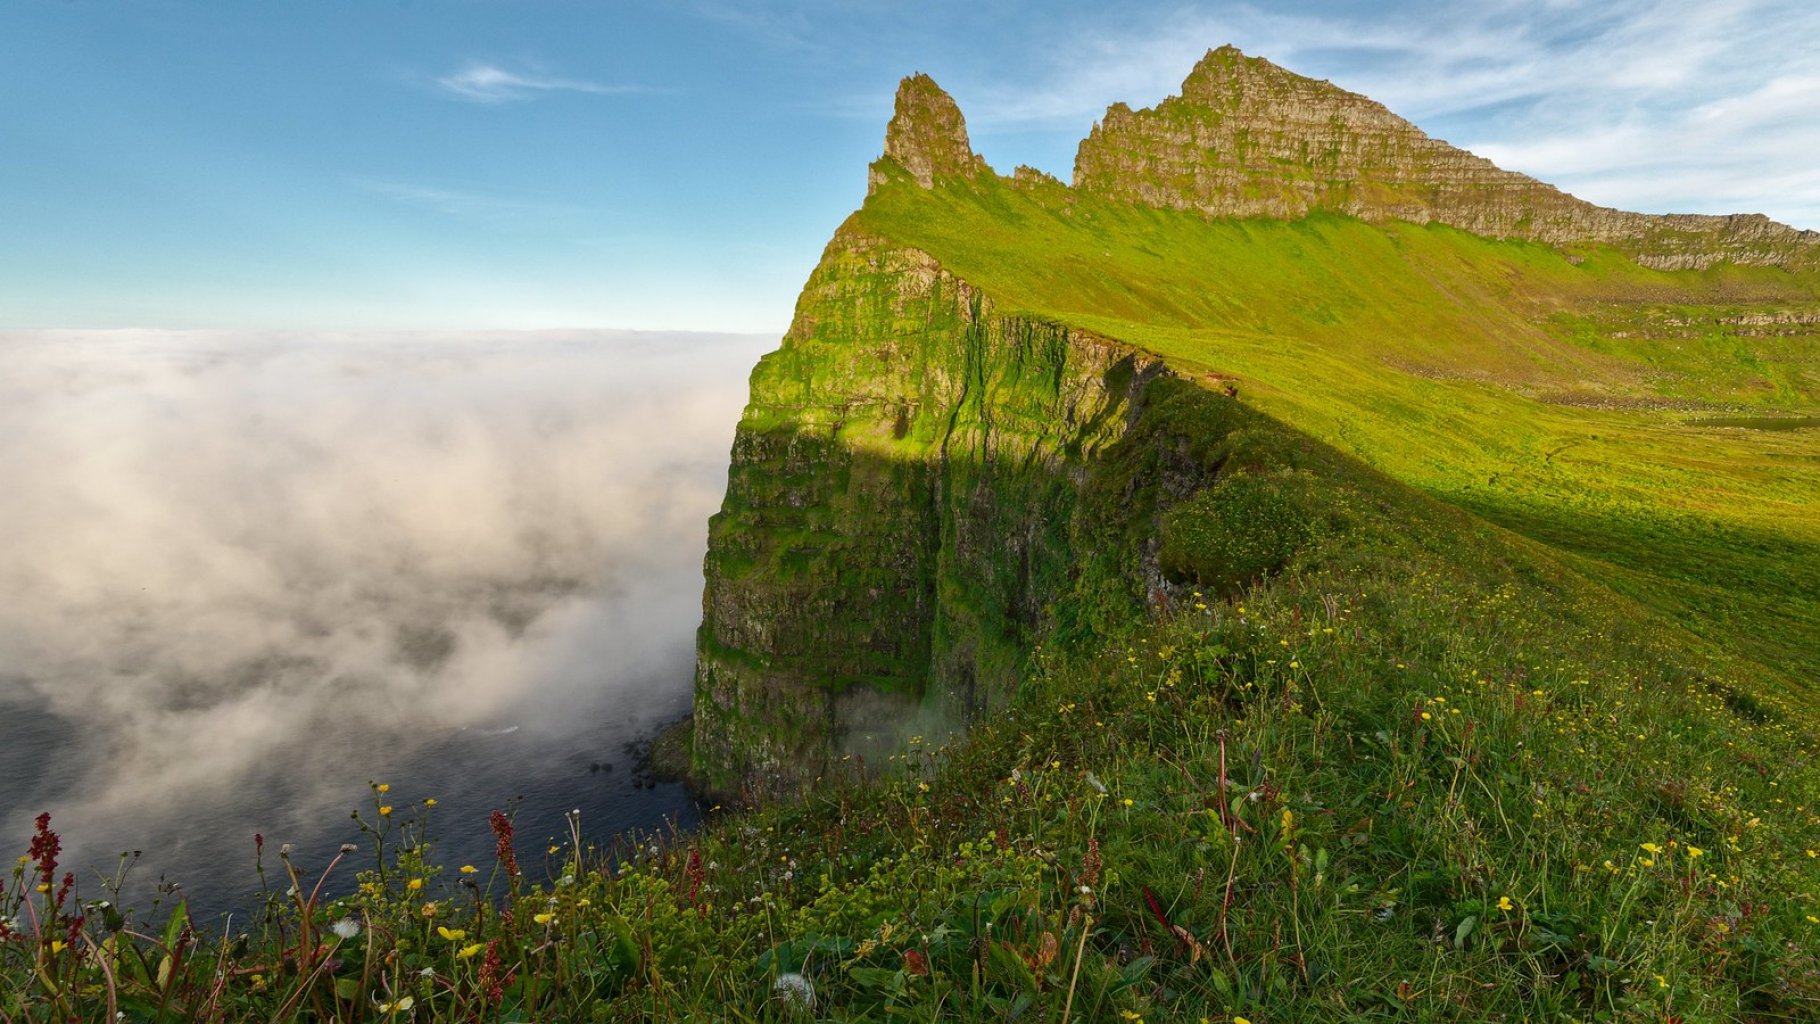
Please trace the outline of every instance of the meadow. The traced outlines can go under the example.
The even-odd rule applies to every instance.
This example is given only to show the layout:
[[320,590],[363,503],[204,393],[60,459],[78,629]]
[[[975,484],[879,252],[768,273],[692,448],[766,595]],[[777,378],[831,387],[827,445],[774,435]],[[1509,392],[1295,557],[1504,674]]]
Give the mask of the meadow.
[[[1795,1021],[1820,1015],[1820,795],[1812,689],[1820,630],[1820,432],[1713,425],[1718,417],[1814,415],[1816,280],[1771,270],[1644,271],[1608,250],[1566,253],[1434,228],[1318,217],[1296,223],[1208,222],[986,180],[881,189],[847,227],[924,249],[1010,311],[1089,329],[1163,355],[1180,376],[1154,385],[1164,449],[1218,470],[1218,482],[1165,515],[1161,556],[1184,598],[1032,651],[1013,703],[946,748],[915,740],[887,766],[854,764],[798,802],[724,814],[695,833],[594,842],[577,816],[561,827],[495,814],[493,859],[454,865],[438,857],[435,796],[374,783],[357,844],[335,854],[264,848],[265,904],[224,925],[194,921],[177,905],[128,915],[58,866],[55,821],[45,822],[0,895],[0,1020],[607,1020],[1438,1021]],[[1115,515],[1126,478],[1088,483],[1085,500]]]

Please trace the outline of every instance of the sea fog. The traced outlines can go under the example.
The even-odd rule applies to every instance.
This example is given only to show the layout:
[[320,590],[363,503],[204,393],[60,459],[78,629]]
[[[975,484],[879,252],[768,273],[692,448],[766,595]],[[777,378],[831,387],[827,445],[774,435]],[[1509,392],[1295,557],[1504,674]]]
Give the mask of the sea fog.
[[368,782],[385,781],[397,814],[431,811],[448,862],[483,861],[488,810],[516,805],[527,849],[564,830],[563,812],[578,809],[590,836],[692,823],[697,812],[679,785],[637,785],[625,746],[687,710],[708,518],[718,506],[750,366],[776,337],[626,332],[309,334],[0,331],[0,850],[23,854],[34,815],[48,810],[90,898],[120,851],[141,850],[134,891],[145,898],[160,876],[181,882],[194,907],[229,910],[253,888],[253,834],[294,846],[301,863],[318,869],[355,830],[348,812],[372,806]]

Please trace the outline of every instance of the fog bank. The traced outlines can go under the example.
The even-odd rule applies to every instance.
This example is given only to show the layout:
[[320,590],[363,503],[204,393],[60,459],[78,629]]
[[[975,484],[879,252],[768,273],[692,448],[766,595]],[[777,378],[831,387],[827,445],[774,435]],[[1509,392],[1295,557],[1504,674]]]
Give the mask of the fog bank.
[[0,332],[0,779],[0,843],[23,843],[31,814],[50,809],[80,853],[299,829],[324,813],[341,820],[364,793],[364,780],[465,733],[541,738],[478,757],[468,777],[477,807],[519,792],[553,741],[674,711],[688,686],[707,518],[717,508],[748,371],[774,337],[615,332],[311,335],[135,332]]

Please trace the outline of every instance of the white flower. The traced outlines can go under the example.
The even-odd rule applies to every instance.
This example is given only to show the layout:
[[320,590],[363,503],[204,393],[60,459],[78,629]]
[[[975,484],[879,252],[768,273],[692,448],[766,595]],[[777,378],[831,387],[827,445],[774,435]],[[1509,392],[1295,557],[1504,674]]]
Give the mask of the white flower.
[[352,918],[344,918],[333,923],[331,929],[335,935],[344,940],[350,940],[356,937],[361,931],[361,925]]
[[812,1009],[816,1000],[814,987],[810,980],[800,973],[791,972],[780,975],[775,982],[773,988],[778,998],[786,1004],[793,1004]]

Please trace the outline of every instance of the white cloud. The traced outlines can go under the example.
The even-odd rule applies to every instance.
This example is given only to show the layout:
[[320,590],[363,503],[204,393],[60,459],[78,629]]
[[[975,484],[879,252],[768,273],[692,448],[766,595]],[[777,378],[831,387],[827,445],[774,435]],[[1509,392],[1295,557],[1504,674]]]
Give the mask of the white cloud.
[[1460,0],[1400,8],[1361,5],[1318,16],[1252,6],[1174,9],[1118,31],[1102,25],[1072,26],[1070,37],[1043,40],[1040,50],[1057,55],[1036,80],[983,82],[962,101],[971,121],[986,128],[1051,130],[1082,134],[1114,100],[1147,106],[1170,94],[1207,48],[1229,42],[1297,71],[1370,96],[1441,137],[1602,204],[1655,211],[1762,212],[1803,227],[1820,227],[1820,188],[1812,172],[1820,138],[1820,6],[1804,0],[1563,0],[1552,2]]
[[472,102],[494,104],[530,99],[540,94],[554,92],[572,92],[605,95],[617,95],[650,92],[648,88],[636,85],[611,85],[588,80],[559,77],[532,70],[515,71],[491,62],[470,62],[459,71],[433,79],[435,84],[449,96]]
[[[517,727],[558,747],[586,723],[642,716],[657,686],[687,692],[708,516],[721,502],[728,448],[751,364],[770,338],[616,332],[349,335],[118,331],[0,333],[0,583],[0,766],[36,751],[32,772],[0,784],[0,833],[18,837],[32,815],[49,808],[72,837],[72,867],[133,846],[189,857],[206,848],[224,865],[249,830],[311,829],[335,820],[366,775],[467,728]],[[495,779],[502,799],[526,777]]]

